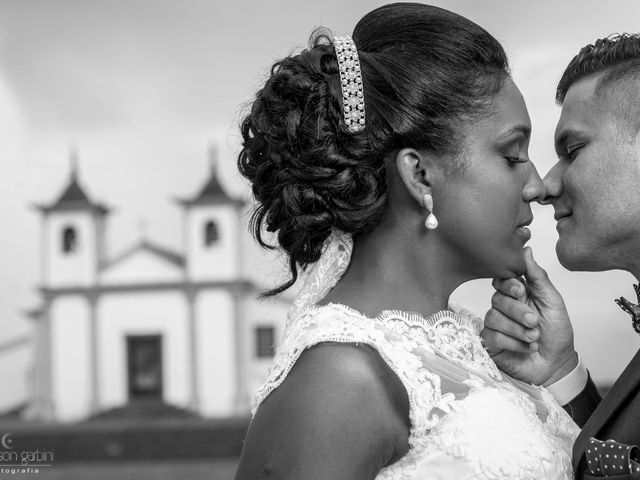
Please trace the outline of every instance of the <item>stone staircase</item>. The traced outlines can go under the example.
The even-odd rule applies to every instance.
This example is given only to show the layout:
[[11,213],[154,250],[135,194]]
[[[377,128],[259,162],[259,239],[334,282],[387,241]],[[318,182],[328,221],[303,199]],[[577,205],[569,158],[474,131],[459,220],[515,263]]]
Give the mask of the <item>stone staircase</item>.
[[98,461],[125,461],[167,459],[208,459],[239,456],[243,440],[249,421],[248,417],[217,419],[207,419],[199,417],[191,412],[157,402],[147,403],[137,403],[104,412],[83,422],[62,425],[29,423],[9,418],[0,418],[0,434],[9,433],[15,451],[40,451],[53,452],[54,463]]

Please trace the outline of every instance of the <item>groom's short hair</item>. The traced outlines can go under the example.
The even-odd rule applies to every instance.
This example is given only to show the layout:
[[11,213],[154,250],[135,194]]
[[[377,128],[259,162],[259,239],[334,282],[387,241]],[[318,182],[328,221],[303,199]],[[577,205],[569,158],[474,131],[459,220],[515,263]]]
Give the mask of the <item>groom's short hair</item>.
[[561,105],[570,87],[579,80],[596,75],[600,75],[596,88],[596,95],[606,94],[613,107],[622,127],[625,131],[634,135],[640,130],[640,34],[634,34],[622,33],[599,39],[594,43],[583,47],[566,68],[558,85],[556,93],[556,102]]

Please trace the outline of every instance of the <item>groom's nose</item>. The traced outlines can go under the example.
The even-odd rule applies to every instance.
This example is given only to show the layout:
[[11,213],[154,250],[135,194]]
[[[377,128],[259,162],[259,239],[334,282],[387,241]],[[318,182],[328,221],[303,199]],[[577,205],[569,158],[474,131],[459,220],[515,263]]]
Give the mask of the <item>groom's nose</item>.
[[563,180],[564,172],[566,167],[562,164],[562,161],[558,161],[549,171],[544,178],[543,183],[546,191],[539,202],[540,204],[545,205],[551,204],[553,200],[561,195],[563,190]]

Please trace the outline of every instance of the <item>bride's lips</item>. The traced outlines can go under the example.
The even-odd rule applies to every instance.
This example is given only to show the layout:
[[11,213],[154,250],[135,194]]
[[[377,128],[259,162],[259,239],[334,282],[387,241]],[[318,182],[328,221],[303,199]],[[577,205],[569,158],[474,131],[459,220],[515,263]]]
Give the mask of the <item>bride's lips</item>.
[[533,218],[531,217],[516,227],[516,230],[517,234],[523,238],[525,242],[529,240],[531,237],[531,233],[528,227],[532,222]]

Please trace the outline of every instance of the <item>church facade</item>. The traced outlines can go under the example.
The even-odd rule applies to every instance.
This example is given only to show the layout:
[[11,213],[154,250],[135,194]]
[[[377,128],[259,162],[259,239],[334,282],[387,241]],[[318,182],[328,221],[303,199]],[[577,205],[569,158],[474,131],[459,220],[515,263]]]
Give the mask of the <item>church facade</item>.
[[212,166],[209,177],[194,197],[180,201],[183,214],[184,252],[174,252],[145,239],[113,259],[105,256],[105,238],[109,208],[92,200],[81,185],[74,167],[67,186],[58,199],[50,204],[38,206],[42,219],[42,257],[41,306],[31,313],[35,328],[33,386],[26,417],[47,421],[71,422],[87,418],[94,414],[133,402],[155,400],[193,411],[208,417],[222,417],[248,413],[254,392],[264,379],[285,320],[288,303],[282,299],[266,302],[257,300],[258,288],[244,276],[242,269],[241,215],[242,202],[226,194]]

